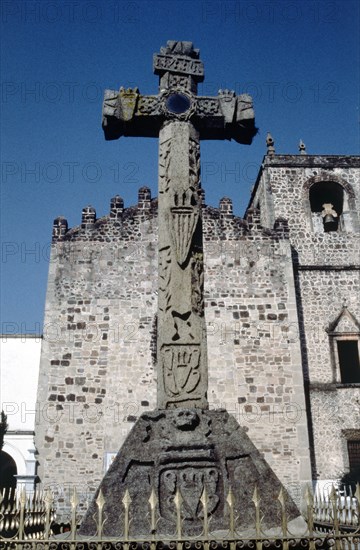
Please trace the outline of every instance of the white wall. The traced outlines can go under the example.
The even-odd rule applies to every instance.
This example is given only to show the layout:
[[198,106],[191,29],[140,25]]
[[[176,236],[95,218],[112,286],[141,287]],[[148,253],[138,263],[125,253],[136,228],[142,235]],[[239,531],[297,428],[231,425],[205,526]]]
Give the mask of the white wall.
[[34,438],[36,401],[42,337],[31,335],[0,335],[0,411],[3,410],[7,414],[8,430],[5,440],[3,451],[9,454],[16,462],[18,475],[18,482],[23,483],[30,490],[35,478]]
[[14,336],[2,335],[0,345],[0,410],[4,410],[8,417],[9,430],[14,431],[34,431],[35,421],[35,407],[37,390],[41,344],[41,338],[32,336]]

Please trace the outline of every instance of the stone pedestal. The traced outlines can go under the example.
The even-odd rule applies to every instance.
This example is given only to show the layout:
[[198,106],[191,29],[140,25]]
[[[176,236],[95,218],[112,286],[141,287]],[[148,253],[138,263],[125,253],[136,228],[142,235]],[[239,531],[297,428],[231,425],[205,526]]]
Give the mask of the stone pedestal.
[[[101,488],[105,499],[103,532],[105,536],[118,537],[123,535],[122,501],[127,488],[131,497],[130,513],[131,521],[129,537],[150,536],[149,498],[153,488],[157,498],[158,535],[174,536],[176,529],[176,509],[174,501],[177,490],[182,494],[183,535],[188,536],[200,534],[203,523],[203,506],[200,499],[206,484],[208,500],[208,514],[212,531],[226,530],[229,526],[229,513],[226,499],[231,488],[235,501],[235,515],[238,529],[246,530],[255,525],[255,508],[252,500],[255,486],[259,488],[264,528],[280,527],[281,523],[280,505],[277,499],[281,488],[280,482],[242,428],[225,410],[215,411],[196,409],[184,409],[164,410],[159,409],[141,416],[133,428],[104,478],[92,503],[81,525],[80,534],[90,536],[96,533],[97,504],[96,499]],[[286,495],[286,506],[289,522],[300,515],[293,501]]]

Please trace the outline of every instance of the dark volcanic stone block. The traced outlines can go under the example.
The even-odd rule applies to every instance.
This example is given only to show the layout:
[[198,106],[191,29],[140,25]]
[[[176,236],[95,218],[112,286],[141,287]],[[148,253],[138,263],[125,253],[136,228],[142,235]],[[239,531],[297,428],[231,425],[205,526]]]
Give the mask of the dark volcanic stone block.
[[[106,519],[104,526],[104,536],[123,536],[123,509],[122,500],[127,488],[131,498],[130,514],[132,518],[129,536],[150,535],[150,529],[148,500],[153,487],[158,500],[157,515],[161,518],[158,524],[158,534],[173,535],[176,529],[176,512],[174,500],[177,489],[181,492],[183,500],[182,504],[183,530],[184,535],[192,535],[201,533],[203,509],[200,499],[206,484],[208,499],[208,510],[211,517],[211,530],[225,530],[229,524],[226,498],[231,486],[235,500],[235,514],[239,528],[249,529],[255,525],[255,509],[252,500],[255,484],[259,486],[264,527],[269,528],[281,525],[280,505],[277,499],[281,488],[281,483],[240,425],[225,410],[213,411],[194,409],[175,409],[171,410],[156,410],[142,415],[137,421],[104,478],[90,507],[80,527],[80,535],[94,535],[96,531],[97,506],[95,501],[101,488],[105,499],[104,514]],[[301,515],[291,498],[286,495],[288,520],[292,520]]]

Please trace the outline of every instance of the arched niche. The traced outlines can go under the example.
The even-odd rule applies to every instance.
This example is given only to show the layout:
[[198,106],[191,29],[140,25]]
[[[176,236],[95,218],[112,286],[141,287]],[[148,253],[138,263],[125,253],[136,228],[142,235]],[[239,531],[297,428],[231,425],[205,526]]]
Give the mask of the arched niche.
[[355,202],[355,194],[351,185],[337,175],[324,173],[312,177],[304,184],[303,195],[304,208],[307,214],[314,232],[318,233],[347,232],[355,232],[357,225],[357,218]]

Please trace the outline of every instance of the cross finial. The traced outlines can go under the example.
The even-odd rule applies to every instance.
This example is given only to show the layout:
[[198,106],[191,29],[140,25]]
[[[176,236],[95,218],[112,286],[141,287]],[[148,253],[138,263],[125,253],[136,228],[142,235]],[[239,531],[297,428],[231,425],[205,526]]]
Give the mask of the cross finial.
[[275,154],[274,141],[269,131],[267,134],[266,142],[267,148],[267,155],[272,156],[276,155]]
[[300,138],[299,147],[300,156],[301,155],[306,155],[306,146]]
[[154,73],[160,76],[160,81],[159,85],[160,91],[177,88],[197,94],[197,83],[204,81],[204,69],[203,64],[199,58],[200,53],[198,49],[193,49],[193,43],[188,41],[171,41],[167,42],[166,46],[161,48],[159,54],[154,54],[153,65]]

